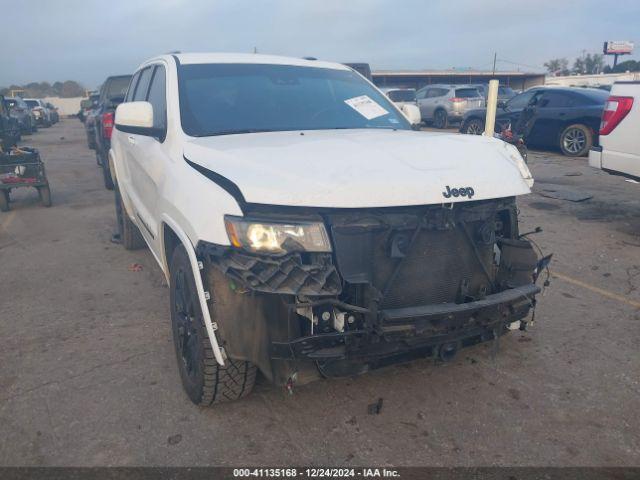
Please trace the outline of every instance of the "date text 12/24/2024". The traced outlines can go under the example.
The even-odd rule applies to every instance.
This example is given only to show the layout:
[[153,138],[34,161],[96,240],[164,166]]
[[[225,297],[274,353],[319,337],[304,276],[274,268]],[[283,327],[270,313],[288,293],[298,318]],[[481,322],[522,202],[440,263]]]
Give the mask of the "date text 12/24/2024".
[[233,474],[234,478],[401,478],[397,470],[385,468],[319,468],[306,468],[302,469],[292,468],[244,468],[234,469]]

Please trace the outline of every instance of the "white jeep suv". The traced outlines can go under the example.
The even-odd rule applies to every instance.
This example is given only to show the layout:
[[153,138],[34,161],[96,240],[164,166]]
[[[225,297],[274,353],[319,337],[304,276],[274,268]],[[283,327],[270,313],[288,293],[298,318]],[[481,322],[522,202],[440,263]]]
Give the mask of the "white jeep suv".
[[534,283],[541,265],[529,242],[518,234],[516,196],[529,193],[533,179],[515,147],[493,138],[415,131],[405,115],[366,79],[345,65],[311,60],[247,54],[180,54],[155,57],[141,65],[134,75],[124,103],[117,108],[109,161],[116,188],[117,215],[122,243],[130,250],[147,244],[167,277],[175,348],[184,389],[195,404],[205,405],[239,398],[251,391],[257,371],[276,384],[289,385],[322,376],[351,375],[393,362],[429,355],[448,361],[461,347],[500,337],[510,327],[525,325],[539,288]]

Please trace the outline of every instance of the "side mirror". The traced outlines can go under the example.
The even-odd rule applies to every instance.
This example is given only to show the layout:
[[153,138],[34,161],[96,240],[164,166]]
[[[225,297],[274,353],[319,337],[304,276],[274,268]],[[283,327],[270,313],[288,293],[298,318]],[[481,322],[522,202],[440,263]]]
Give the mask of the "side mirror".
[[412,125],[419,125],[422,120],[420,110],[418,106],[411,104],[404,103],[401,109],[402,112]]
[[497,103],[497,107],[500,108],[504,109],[506,106],[507,105],[505,101],[501,100],[500,99]]
[[143,101],[121,103],[116,109],[115,118],[115,128],[120,131],[141,135],[157,137],[163,133],[158,129],[153,127],[153,108],[150,102]]

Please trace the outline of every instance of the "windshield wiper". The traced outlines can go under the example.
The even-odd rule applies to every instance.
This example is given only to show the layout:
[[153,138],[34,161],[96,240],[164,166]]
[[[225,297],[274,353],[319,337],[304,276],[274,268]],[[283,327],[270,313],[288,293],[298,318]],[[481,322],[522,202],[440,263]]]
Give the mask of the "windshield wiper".
[[227,130],[219,131],[198,135],[198,137],[217,136],[239,134],[256,133],[267,132],[280,131],[277,129],[236,129],[234,130]]

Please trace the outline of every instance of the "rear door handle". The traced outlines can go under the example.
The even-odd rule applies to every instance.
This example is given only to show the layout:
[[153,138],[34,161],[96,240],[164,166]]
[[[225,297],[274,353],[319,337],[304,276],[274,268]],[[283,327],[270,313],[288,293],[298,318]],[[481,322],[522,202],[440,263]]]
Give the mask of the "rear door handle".
[[127,137],[130,144],[135,145],[136,141],[135,142],[135,137],[134,137],[130,135]]

